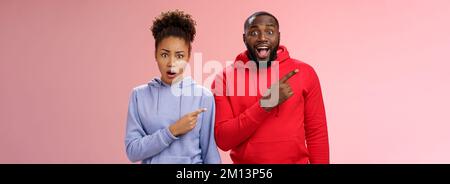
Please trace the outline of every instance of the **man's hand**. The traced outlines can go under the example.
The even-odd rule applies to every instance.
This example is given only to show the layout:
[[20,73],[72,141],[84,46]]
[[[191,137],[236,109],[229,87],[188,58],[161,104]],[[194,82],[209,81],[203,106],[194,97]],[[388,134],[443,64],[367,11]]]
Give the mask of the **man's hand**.
[[295,69],[284,76],[276,83],[272,85],[262,97],[259,102],[260,102],[260,105],[264,110],[269,111],[273,108],[281,104],[289,98],[294,94],[291,88],[287,82],[288,80],[289,79],[297,73],[298,73],[298,69]]
[[199,114],[206,111],[206,108],[201,108],[197,110],[189,113],[185,115],[176,122],[173,124],[169,126],[169,129],[172,134],[172,135],[176,136],[176,137],[184,134],[192,130],[196,126],[197,120]]

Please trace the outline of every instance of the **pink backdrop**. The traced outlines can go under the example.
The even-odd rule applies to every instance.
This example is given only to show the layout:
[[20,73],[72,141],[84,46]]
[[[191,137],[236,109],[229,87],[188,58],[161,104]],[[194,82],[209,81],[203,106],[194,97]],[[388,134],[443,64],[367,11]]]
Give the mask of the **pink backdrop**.
[[[0,163],[128,163],[124,149],[124,130],[129,95],[132,87],[146,82],[159,74],[153,55],[154,43],[149,28],[154,17],[163,11],[179,8],[192,14],[198,23],[198,35],[193,46],[193,52],[202,52],[204,61],[215,60],[225,63],[245,48],[242,42],[243,20],[254,11],[266,10],[277,16],[281,25],[281,43],[287,46],[293,57],[304,61],[315,67],[322,84],[327,114],[332,163],[450,163],[450,121],[448,104],[450,104],[450,54],[450,0],[384,0],[258,1],[176,1],[170,2],[110,0],[32,0],[0,0]],[[222,153],[224,163],[231,163],[226,153]]]

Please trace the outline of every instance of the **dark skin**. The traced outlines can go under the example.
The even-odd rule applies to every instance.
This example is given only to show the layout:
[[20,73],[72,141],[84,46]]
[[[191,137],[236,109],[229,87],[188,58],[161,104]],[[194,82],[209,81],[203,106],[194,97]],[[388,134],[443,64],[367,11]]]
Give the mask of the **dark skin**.
[[[245,31],[243,35],[243,40],[247,48],[250,53],[250,57],[260,64],[265,63],[267,66],[267,63],[275,59],[276,55],[276,50],[278,49],[280,38],[279,26],[276,21],[272,16],[266,15],[260,15],[252,17],[248,20],[247,25]],[[284,76],[276,83],[272,85],[265,95],[259,101],[260,105],[264,110],[269,111],[281,104],[294,95],[294,94],[287,80],[299,72],[295,69]]]
[[298,72],[298,69],[295,69],[284,76],[276,83],[272,85],[270,89],[269,88],[265,95],[263,95],[259,102],[261,107],[265,110],[268,111],[272,110],[275,107],[281,104],[294,95],[294,93],[291,88],[288,82],[287,81]]
[[[279,45],[280,37],[279,27],[276,21],[273,17],[266,15],[260,15],[251,18],[248,20],[246,28],[243,35],[243,40],[246,46],[250,53],[251,57],[255,58],[249,58],[254,60],[259,63],[266,62],[273,60],[276,56],[276,51]],[[267,50],[268,54],[266,57],[260,57],[257,51],[263,50]]]

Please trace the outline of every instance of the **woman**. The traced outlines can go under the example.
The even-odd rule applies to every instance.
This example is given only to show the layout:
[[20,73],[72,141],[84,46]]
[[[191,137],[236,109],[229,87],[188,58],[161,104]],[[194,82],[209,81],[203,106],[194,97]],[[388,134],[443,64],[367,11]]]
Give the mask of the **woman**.
[[190,77],[183,77],[183,70],[191,54],[191,46],[196,32],[195,27],[195,22],[189,14],[177,10],[163,13],[153,21],[152,31],[155,41],[155,56],[161,77],[155,78],[147,84],[139,86],[133,89],[130,100],[128,112],[125,143],[127,155],[132,162],[141,161],[145,163],[168,163],[187,164],[196,163],[213,164],[220,163],[220,158],[214,138],[214,116],[215,108],[214,99],[211,92],[195,83]]

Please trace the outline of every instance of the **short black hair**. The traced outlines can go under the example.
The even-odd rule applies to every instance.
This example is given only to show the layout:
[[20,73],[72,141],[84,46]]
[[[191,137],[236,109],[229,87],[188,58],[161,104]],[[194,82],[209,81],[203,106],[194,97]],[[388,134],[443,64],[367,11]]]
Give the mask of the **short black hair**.
[[191,15],[179,10],[163,12],[159,15],[161,16],[156,17],[151,28],[152,33],[155,40],[155,49],[161,41],[165,38],[171,36],[178,37],[184,39],[189,46],[189,54],[191,51],[191,44],[194,40],[196,32],[195,25],[196,27],[196,22],[193,20]]
[[279,23],[276,17],[270,13],[265,11],[259,11],[257,12],[256,12],[249,16],[244,23],[244,30],[247,30],[250,25],[250,22],[249,22],[251,18],[259,16],[266,15],[271,17],[275,20],[277,28],[278,26],[279,28]]

